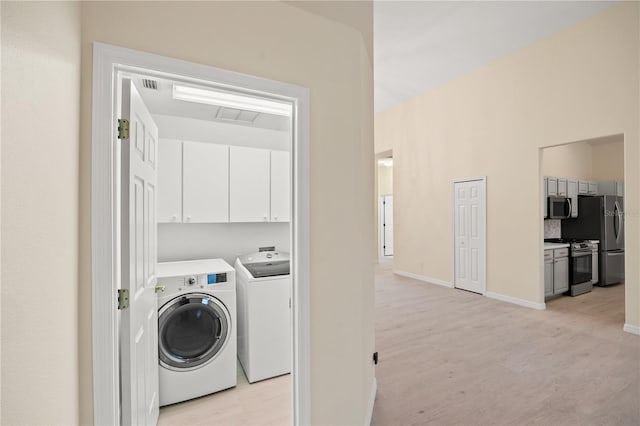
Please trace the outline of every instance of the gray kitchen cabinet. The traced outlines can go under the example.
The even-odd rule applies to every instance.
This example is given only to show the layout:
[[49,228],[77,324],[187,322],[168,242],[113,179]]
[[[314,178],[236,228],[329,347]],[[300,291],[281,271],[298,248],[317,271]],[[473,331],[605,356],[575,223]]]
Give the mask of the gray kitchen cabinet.
[[598,182],[598,195],[605,195],[624,196],[624,181],[611,181],[609,182]]
[[559,258],[554,258],[553,269],[553,288],[554,286],[553,294],[560,294],[569,290],[569,261],[568,257],[561,257]]
[[547,180],[548,181],[547,196],[558,196],[558,178],[556,177],[548,177]]
[[543,217],[546,219],[548,216],[548,178],[544,176],[543,183]]
[[554,290],[553,286],[554,282],[554,269],[553,250],[544,250],[544,279],[545,293],[545,297],[551,296],[554,294]]
[[578,204],[579,182],[576,180],[572,180],[568,179],[567,182],[567,196],[571,201],[571,217],[573,218],[578,217]]
[[578,183],[578,194],[581,195],[588,195],[589,193],[589,181],[581,180]]
[[558,196],[563,197],[567,197],[568,195],[568,180],[565,178],[558,178],[557,195]]

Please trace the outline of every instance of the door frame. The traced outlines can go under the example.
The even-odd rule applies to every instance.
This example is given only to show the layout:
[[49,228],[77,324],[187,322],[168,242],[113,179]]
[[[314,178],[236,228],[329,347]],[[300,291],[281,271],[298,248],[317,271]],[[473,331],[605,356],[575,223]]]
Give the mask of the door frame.
[[484,250],[484,267],[482,276],[483,286],[482,292],[479,294],[485,296],[487,292],[487,265],[488,261],[487,250],[487,193],[486,176],[479,176],[481,177],[458,178],[451,180],[451,199],[452,213],[451,217],[452,235],[452,282],[453,288],[456,288],[456,258],[455,235],[455,184],[460,183],[478,181],[482,182],[484,197],[484,217],[483,226],[485,231],[483,248]]
[[389,196],[393,196],[393,194],[380,194],[378,198],[378,251],[379,257],[381,261],[388,259],[392,259],[395,255],[385,255],[384,251],[385,235],[384,233],[385,229],[383,225],[385,224],[384,217],[384,206],[383,202],[385,198]]
[[293,424],[310,424],[310,334],[310,250],[309,246],[310,226],[310,177],[309,173],[310,139],[310,100],[308,88],[176,59],[106,44],[95,42],[93,46],[91,225],[92,277],[92,343],[94,424],[120,424],[119,341],[119,315],[116,301],[119,284],[119,197],[118,180],[119,166],[116,133],[118,94],[117,79],[119,71],[130,71],[194,81],[204,84],[290,102],[293,106],[291,155],[292,161],[292,208],[291,249],[293,254],[292,275],[293,320],[292,393]]

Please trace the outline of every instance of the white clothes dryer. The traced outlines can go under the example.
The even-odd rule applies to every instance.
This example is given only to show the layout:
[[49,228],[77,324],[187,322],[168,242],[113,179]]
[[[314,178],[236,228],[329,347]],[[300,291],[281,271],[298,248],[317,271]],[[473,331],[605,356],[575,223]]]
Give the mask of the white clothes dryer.
[[291,286],[289,254],[273,250],[254,253],[238,258],[235,263],[237,278],[238,316],[238,358],[247,378],[250,383],[289,373],[291,369],[292,337]]
[[236,301],[236,281],[234,268],[220,258],[188,261],[158,263],[158,283],[165,286],[165,291],[158,296],[159,404],[163,406],[199,397],[235,386],[237,378]]

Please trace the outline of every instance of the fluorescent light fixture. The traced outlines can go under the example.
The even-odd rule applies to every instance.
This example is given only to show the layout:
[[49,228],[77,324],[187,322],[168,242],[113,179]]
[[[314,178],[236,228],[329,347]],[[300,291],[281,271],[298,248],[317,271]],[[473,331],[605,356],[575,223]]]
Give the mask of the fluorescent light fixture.
[[193,87],[173,84],[173,98],[179,100],[226,107],[263,113],[286,116],[291,116],[292,112],[291,104],[284,102],[279,102],[260,98],[252,97],[226,92],[216,91]]
[[393,165],[393,159],[391,158],[387,158],[379,160],[379,164],[380,164],[386,167],[392,167]]

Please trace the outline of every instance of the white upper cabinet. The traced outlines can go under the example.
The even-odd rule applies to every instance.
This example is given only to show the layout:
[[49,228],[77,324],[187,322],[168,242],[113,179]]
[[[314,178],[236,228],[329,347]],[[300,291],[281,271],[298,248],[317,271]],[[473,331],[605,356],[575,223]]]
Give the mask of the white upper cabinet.
[[183,149],[183,223],[206,223],[229,222],[229,147],[225,145],[218,145],[209,143],[191,142],[184,142]]
[[270,172],[271,178],[271,186],[270,190],[271,196],[270,214],[271,214],[270,220],[274,222],[286,222],[290,221],[290,212],[291,208],[290,195],[290,157],[288,152],[284,151],[271,151],[271,168]]
[[589,189],[588,194],[591,195],[597,195],[598,193],[598,183],[596,182],[589,182]]
[[558,196],[558,178],[554,177],[548,177],[548,187],[547,196]]
[[567,182],[567,197],[571,199],[571,217],[578,217],[578,201],[579,183],[577,180],[573,180],[569,179]]
[[229,160],[229,217],[231,222],[264,222],[270,220],[270,150],[243,147],[231,146]]
[[160,139],[158,149],[158,189],[157,218],[158,223],[173,223],[182,222],[182,142],[177,140],[164,139]]
[[567,185],[567,179],[565,178],[558,178],[557,195],[558,196],[562,197],[566,197],[568,196]]

